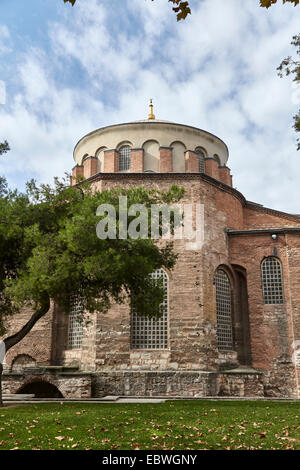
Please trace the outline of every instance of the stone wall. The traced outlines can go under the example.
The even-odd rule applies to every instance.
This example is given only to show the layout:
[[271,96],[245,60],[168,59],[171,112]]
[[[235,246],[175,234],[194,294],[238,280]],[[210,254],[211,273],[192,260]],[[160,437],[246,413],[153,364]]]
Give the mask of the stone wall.
[[252,373],[248,372],[242,373],[219,373],[200,371],[146,371],[142,372],[126,371],[121,372],[113,371],[105,371],[93,375],[92,380],[92,395],[95,397],[102,397],[107,395],[126,396],[139,396],[188,397],[231,396],[248,397],[255,396],[260,397],[264,395],[263,375],[257,372]]
[[28,369],[22,373],[3,373],[3,394],[14,394],[19,392],[21,388],[29,384],[44,382],[54,385],[61,393],[64,398],[91,398],[91,378],[90,374],[86,374],[74,372],[70,372],[57,369],[56,371],[49,369],[44,369]]

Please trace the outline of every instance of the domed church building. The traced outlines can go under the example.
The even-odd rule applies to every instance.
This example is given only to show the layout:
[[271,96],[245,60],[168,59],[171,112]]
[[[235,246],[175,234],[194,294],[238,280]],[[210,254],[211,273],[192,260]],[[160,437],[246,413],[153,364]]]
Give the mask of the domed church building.
[[[117,396],[200,397],[218,396],[298,398],[299,393],[298,381],[300,366],[300,217],[268,208],[248,200],[232,186],[232,178],[228,164],[228,148],[220,138],[206,131],[191,126],[155,119],[151,101],[149,119],[104,127],[93,131],[81,138],[75,146],[71,185],[80,174],[100,191],[118,186],[128,188],[134,186],[167,190],[174,184],[185,189],[183,203],[202,206],[203,236],[201,246],[193,249],[182,240],[175,240],[175,250],[179,255],[175,268],[170,272],[161,269],[151,275],[163,279],[165,294],[162,317],[157,320],[141,317],[131,312],[128,305],[116,305],[107,313],[90,314],[88,324],[79,323],[77,315],[81,312],[80,300],[74,298],[74,310],[67,316],[55,304],[23,340],[8,352],[3,379],[4,393],[33,393],[38,397],[44,396],[74,398]],[[29,316],[25,311],[14,318],[9,333],[19,329]]]

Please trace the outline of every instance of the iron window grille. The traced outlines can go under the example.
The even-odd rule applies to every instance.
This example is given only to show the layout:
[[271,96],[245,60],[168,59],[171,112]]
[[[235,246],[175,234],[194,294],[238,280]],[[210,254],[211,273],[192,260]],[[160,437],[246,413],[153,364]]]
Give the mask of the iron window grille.
[[217,339],[218,349],[221,351],[233,351],[232,317],[231,292],[231,287],[230,282],[228,276],[224,270],[218,269],[215,275],[214,282],[216,290],[216,302],[217,324]]
[[84,310],[83,299],[79,294],[73,294],[71,298],[71,308],[69,316],[69,320],[68,343],[68,349],[82,349],[83,327],[83,314]]
[[139,315],[133,311],[131,313],[131,349],[168,349],[168,277],[166,273],[163,269],[158,269],[150,275],[154,279],[162,279],[164,291],[164,299],[161,305],[162,312],[162,316],[157,319]]
[[277,258],[273,257],[269,257],[264,259],[261,266],[262,272],[262,281],[264,304],[282,304],[283,302],[282,272],[281,263]]
[[126,171],[130,170],[131,156],[131,150],[129,146],[123,146],[119,151],[119,171]]

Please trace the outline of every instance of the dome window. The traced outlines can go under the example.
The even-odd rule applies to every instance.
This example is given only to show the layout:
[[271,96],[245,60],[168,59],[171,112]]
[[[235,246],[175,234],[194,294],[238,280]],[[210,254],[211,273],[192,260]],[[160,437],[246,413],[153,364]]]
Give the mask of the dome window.
[[198,170],[200,173],[204,173],[205,171],[205,152],[201,148],[197,148],[195,151],[195,152],[198,156]]
[[119,170],[120,172],[124,171],[128,171],[130,170],[131,156],[131,149],[128,145],[121,147],[119,151]]

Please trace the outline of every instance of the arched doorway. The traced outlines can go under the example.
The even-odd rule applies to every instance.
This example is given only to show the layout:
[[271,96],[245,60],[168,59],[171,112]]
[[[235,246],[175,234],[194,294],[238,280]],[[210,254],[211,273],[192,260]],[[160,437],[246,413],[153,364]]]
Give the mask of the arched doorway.
[[251,354],[250,329],[248,299],[247,281],[246,272],[241,266],[234,266],[234,268],[236,279],[236,304],[235,327],[235,333],[237,352],[239,364],[244,365],[251,365]]

